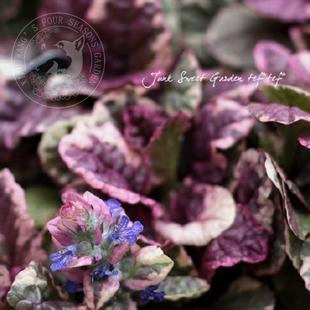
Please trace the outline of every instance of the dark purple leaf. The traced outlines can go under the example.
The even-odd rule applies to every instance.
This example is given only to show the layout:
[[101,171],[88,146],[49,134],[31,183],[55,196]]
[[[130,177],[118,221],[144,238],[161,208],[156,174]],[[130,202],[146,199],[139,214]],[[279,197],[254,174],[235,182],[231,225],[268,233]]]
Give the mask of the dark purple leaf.
[[227,189],[217,186],[213,186],[202,184],[197,184],[190,187],[180,190],[175,196],[171,202],[169,210],[169,218],[165,221],[156,221],[155,226],[157,232],[165,238],[171,239],[175,244],[184,245],[193,245],[200,246],[208,244],[212,239],[216,238],[224,231],[230,227],[234,220],[235,214],[235,203],[230,193]]
[[[65,3],[58,1],[51,2],[46,0],[42,4],[38,14],[41,15],[56,12],[70,13],[80,18],[91,25],[98,34],[104,47],[105,53],[105,72],[103,82],[115,78],[119,78],[130,73],[138,73],[142,71],[150,70],[165,69],[171,64],[171,53],[169,43],[170,35],[165,25],[160,1],[155,0],[149,1],[139,1],[135,0],[131,1],[122,0],[117,2],[109,0],[102,1],[98,0],[87,2],[81,0],[77,1],[70,0]],[[63,30],[58,36],[57,40],[63,40],[70,36],[69,29],[67,33]],[[69,15],[63,19],[65,24],[73,17]],[[85,51],[85,59],[91,59],[89,51]],[[95,46],[90,52],[94,53],[98,52]],[[47,41],[47,45],[53,42]],[[115,88],[116,81],[112,87]]]
[[6,264],[11,268],[16,267],[15,272],[31,262],[33,259],[37,262],[45,262],[47,258],[46,252],[42,249],[42,236],[34,228],[34,222],[27,209],[24,192],[20,186],[16,184],[13,176],[6,168],[0,172],[0,199],[1,203],[0,222],[0,237],[1,243],[0,262]]
[[247,137],[255,122],[255,120],[248,111],[247,107],[242,105],[236,101],[220,97],[215,100],[215,101],[207,103],[200,109],[197,111],[195,120],[196,126],[194,133],[194,153],[198,153],[201,154],[201,151],[213,147],[225,150],[230,148],[241,139]]
[[63,160],[67,165],[71,171],[83,177],[86,183],[108,195],[122,201],[132,204],[142,201],[147,204],[152,204],[152,200],[142,197],[139,193],[143,194],[147,192],[149,187],[149,168],[147,163],[141,155],[131,150],[118,130],[112,123],[108,122],[100,127],[87,127],[81,123],[76,126],[72,133],[62,138],[59,147],[59,152]]
[[[255,45],[253,53],[255,64],[258,70],[259,70],[275,77],[282,77],[277,84],[284,84],[294,86],[298,86],[307,89],[307,85],[309,85],[309,74],[307,66],[307,58],[308,54],[307,52],[303,52],[295,54],[292,54],[290,50],[284,46],[274,41],[261,41]],[[270,78],[268,82],[272,82]]]
[[219,237],[211,241],[207,246],[202,258],[203,262],[201,268],[204,275],[207,279],[211,279],[219,267],[231,267],[242,261],[252,264],[259,263],[266,259],[268,252],[268,238],[269,240],[268,232],[260,225],[255,221],[253,216],[249,210],[241,205],[239,205],[238,212],[234,222],[232,226],[221,234]]
[[270,18],[277,19],[281,21],[286,23],[297,22],[301,23],[305,21],[310,18],[309,11],[309,4],[307,0],[298,0],[294,1],[286,0],[276,0],[272,1],[264,0],[244,0],[244,3],[257,13],[264,18]]
[[141,149],[146,147],[149,143],[155,131],[158,127],[162,126],[166,119],[160,111],[159,109],[155,110],[147,107],[136,105],[138,106],[129,107],[124,113],[124,118],[125,128],[124,133],[125,139],[129,142],[131,146]]
[[261,225],[273,236],[273,230],[272,226],[274,210],[274,205],[270,196],[273,189],[273,185],[271,181],[267,176],[265,166],[266,156],[264,152],[253,149],[249,149],[241,155],[241,157],[234,171],[234,177],[235,181],[233,187],[233,194],[236,202],[246,206],[253,216],[257,223]]

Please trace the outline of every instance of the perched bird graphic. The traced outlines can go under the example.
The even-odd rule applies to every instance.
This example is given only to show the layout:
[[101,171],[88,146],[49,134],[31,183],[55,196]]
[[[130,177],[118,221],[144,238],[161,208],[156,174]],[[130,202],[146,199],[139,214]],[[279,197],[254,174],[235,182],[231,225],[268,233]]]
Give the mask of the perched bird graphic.
[[71,78],[74,78],[79,76],[82,70],[83,64],[83,52],[82,52],[85,42],[85,38],[86,37],[82,36],[77,39],[73,41],[62,40],[58,42],[53,46],[56,46],[60,51],[64,51],[67,57],[71,58],[71,63],[67,68],[65,74],[67,76]]

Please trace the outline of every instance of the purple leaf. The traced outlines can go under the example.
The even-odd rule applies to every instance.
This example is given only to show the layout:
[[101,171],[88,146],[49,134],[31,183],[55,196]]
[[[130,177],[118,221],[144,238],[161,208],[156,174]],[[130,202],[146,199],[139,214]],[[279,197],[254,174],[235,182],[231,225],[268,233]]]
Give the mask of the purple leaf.
[[217,238],[213,240],[208,244],[203,256],[202,270],[207,279],[211,279],[218,267],[231,267],[242,261],[252,264],[258,263],[266,259],[268,252],[268,232],[260,225],[255,221],[251,213],[241,205],[239,205],[239,209],[233,225],[221,235]]
[[[301,120],[304,120],[310,122],[310,114],[304,111],[297,107],[288,106],[276,103],[264,104],[266,103],[250,103],[249,106],[249,110],[259,121],[264,122],[274,122],[286,125],[289,125]],[[303,141],[301,138],[301,142]]]
[[242,154],[234,171],[234,182],[232,191],[236,202],[246,206],[253,215],[258,224],[262,225],[271,235],[273,234],[272,223],[273,222],[274,206],[270,196],[274,187],[271,181],[267,176],[265,166],[266,156],[264,152],[253,149],[249,149]]
[[273,231],[273,235],[270,235],[268,248],[269,248],[268,256],[267,256],[266,260],[261,263],[254,265],[253,269],[256,275],[261,276],[266,276],[275,274],[280,270],[284,263],[286,257],[285,248],[285,243],[286,245],[284,234],[285,225],[284,222],[284,218],[280,209],[276,208],[274,214],[272,227]]
[[310,136],[309,136],[305,134],[301,134],[298,138],[299,143],[303,146],[309,149],[310,149]]
[[0,222],[0,237],[1,243],[0,262],[4,263],[12,268],[15,267],[15,273],[33,260],[37,262],[45,262],[47,258],[46,252],[42,249],[42,236],[34,228],[34,222],[29,213],[26,205],[24,192],[20,186],[16,183],[12,174],[8,169],[0,170],[0,199],[1,203]]
[[85,297],[85,301],[87,305],[90,309],[98,310],[104,306],[117,292],[120,286],[119,280],[115,277],[110,276],[97,280],[93,282],[92,277],[87,273],[84,278],[83,285]]
[[310,18],[309,11],[309,4],[307,0],[298,0],[294,1],[286,0],[277,0],[273,1],[263,0],[244,0],[244,3],[257,13],[262,17],[268,19],[268,18],[277,19],[281,21],[286,23],[297,22],[301,23],[305,21]]
[[119,200],[133,204],[142,201],[146,204],[153,204],[152,200],[143,197],[138,193],[147,193],[149,185],[149,169],[145,159],[138,154],[131,150],[116,127],[111,123],[107,122],[102,127],[93,127],[87,128],[84,124],[80,123],[76,126],[72,133],[62,138],[59,147],[59,152],[62,158],[72,172],[79,174],[87,183],[95,189],[99,189],[104,193]]
[[218,237],[224,231],[230,227],[234,220],[236,210],[235,203],[231,194],[227,189],[217,186],[213,186],[202,184],[197,184],[190,187],[180,190],[175,196],[171,202],[169,214],[169,221],[156,221],[155,228],[159,234],[166,238],[171,239],[175,244],[184,245],[191,245],[202,246],[207,244],[213,239]]
[[307,92],[299,88],[290,86],[280,86],[276,88],[269,85],[265,85],[263,89],[268,98],[271,103],[251,103],[249,106],[249,111],[257,118],[262,122],[268,122],[272,121],[286,125],[289,125],[296,122],[300,120],[310,121],[310,110],[309,106],[310,102],[310,94]]
[[206,149],[212,147],[225,150],[231,147],[241,139],[247,137],[255,122],[255,120],[248,111],[248,108],[235,101],[220,97],[214,101],[205,104],[202,108],[197,111],[195,120],[196,126],[194,133],[194,152],[197,152],[199,148]]
[[[222,154],[218,152],[214,149],[210,148],[211,149],[206,149],[203,152],[199,153],[195,151],[193,155],[193,158],[191,162],[191,178],[198,182],[205,183],[213,184],[217,184],[221,183],[225,175],[227,168],[227,158]],[[207,145],[203,145],[200,141],[195,140],[197,141],[196,145],[197,147],[198,142],[204,149]]]
[[124,119],[125,127],[124,134],[125,138],[131,146],[141,149],[147,147],[154,133],[158,127],[162,126],[166,119],[160,111],[146,107],[137,105],[138,106],[132,106],[125,110],[124,115]]
[[[69,1],[65,4],[60,1],[48,2],[50,1],[44,0],[38,13],[40,15],[56,12],[70,13],[79,17],[91,25],[98,34],[104,47],[105,53],[105,71],[103,83],[112,79],[120,78],[131,73],[140,73],[141,71],[163,69],[167,68],[171,63],[171,53],[169,43],[170,35],[164,23],[164,19],[160,1],[155,0],[149,1],[130,1],[122,0],[118,2],[109,0],[104,2],[97,0],[87,3],[81,0],[77,2],[72,0]],[[59,34],[58,41],[70,38],[70,33],[68,29],[68,33],[63,31]],[[85,52],[85,59],[91,59],[89,52]],[[68,23],[71,17],[68,14],[67,20],[64,16],[64,23]],[[95,46],[91,51],[93,53],[98,52]],[[49,40],[46,44],[52,44]],[[112,88],[115,88],[115,82]]]

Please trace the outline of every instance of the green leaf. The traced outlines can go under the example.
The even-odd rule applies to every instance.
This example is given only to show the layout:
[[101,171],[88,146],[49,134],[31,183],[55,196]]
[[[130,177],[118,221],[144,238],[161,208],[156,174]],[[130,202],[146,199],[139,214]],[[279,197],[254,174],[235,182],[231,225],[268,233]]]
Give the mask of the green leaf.
[[193,263],[192,259],[187,253],[184,247],[182,246],[177,246],[177,245],[167,251],[166,250],[167,257],[168,256],[173,260],[174,264],[174,265],[170,273],[169,272],[170,276],[197,276],[198,274],[196,269]]
[[[32,309],[41,305],[43,309],[63,309],[61,299],[67,298],[67,296],[61,292],[60,288],[56,287],[50,273],[40,264],[33,262],[32,261],[27,268],[18,273],[7,295],[7,300],[9,304],[17,310]],[[46,301],[50,302],[55,300],[52,307],[47,307]],[[71,305],[74,310],[73,304],[64,303],[64,307]],[[42,305],[46,305],[46,307]]]
[[285,229],[286,248],[286,252],[288,256],[292,262],[293,266],[298,270],[300,269],[302,263],[300,257],[300,253],[303,242],[303,241],[297,238],[290,228],[286,224]]
[[160,179],[164,179],[168,185],[173,185],[176,181],[176,176],[178,161],[178,156],[180,153],[180,149],[182,134],[189,126],[187,118],[183,113],[178,113],[170,118],[163,126],[158,128],[153,137],[153,141],[151,141],[147,151],[151,159],[151,167],[154,175]]
[[184,298],[188,299],[197,298],[209,290],[210,286],[206,281],[197,277],[187,276],[177,276],[173,277],[169,276],[159,285],[158,291],[164,291],[166,295],[165,296],[165,300],[176,301]]
[[169,83],[165,83],[162,94],[160,98],[160,103],[168,114],[171,115],[176,112],[181,111],[190,117],[192,116],[201,101],[202,95],[202,86],[203,76],[199,68],[198,62],[194,54],[189,50],[185,50],[181,56],[175,68],[171,74],[173,82]]
[[283,200],[283,205],[285,212],[287,221],[290,228],[299,239],[303,240],[309,235],[310,231],[310,214],[309,207],[303,196],[296,185],[294,183],[287,179],[284,173],[280,167],[272,160],[270,156],[266,155],[267,159],[265,163],[267,174],[270,179],[279,190]]
[[297,107],[302,110],[306,112],[310,112],[310,93],[307,92],[299,88],[291,86],[280,86],[276,87],[269,85],[263,85],[263,91],[268,98],[271,103],[277,103],[291,107]]
[[271,20],[264,20],[262,23],[262,19],[241,4],[232,5],[224,7],[215,17],[208,28],[207,33],[207,45],[213,56],[223,64],[238,68],[247,68],[255,66],[252,54],[255,44],[261,40],[271,40],[275,39],[280,42],[287,41],[287,36],[286,29],[278,22]]
[[59,195],[59,193],[57,189],[53,187],[45,185],[37,185],[29,187],[25,190],[26,201],[30,215],[31,215],[35,222],[35,226],[38,228],[41,228],[54,216],[61,205],[61,201]]
[[306,289],[309,291],[310,291],[310,238],[307,238],[303,243],[301,247],[300,256],[300,258],[302,262],[302,264],[299,272],[301,276],[305,282]]
[[270,310],[274,309],[275,303],[273,294],[268,287],[261,283],[249,277],[241,277],[233,282],[229,287],[227,291],[220,299],[216,301],[214,306],[211,310]]

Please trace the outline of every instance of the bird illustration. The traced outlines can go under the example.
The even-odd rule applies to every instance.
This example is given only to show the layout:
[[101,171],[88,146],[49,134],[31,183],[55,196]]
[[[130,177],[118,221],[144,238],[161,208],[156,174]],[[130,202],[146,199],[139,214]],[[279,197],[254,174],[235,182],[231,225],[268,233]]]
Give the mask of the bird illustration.
[[71,64],[67,67],[65,75],[71,78],[74,78],[79,76],[82,70],[83,64],[83,52],[82,52],[85,42],[85,38],[83,35],[77,39],[73,41],[62,40],[58,42],[53,46],[55,46],[60,50],[65,52],[66,56],[70,57],[71,59]]

